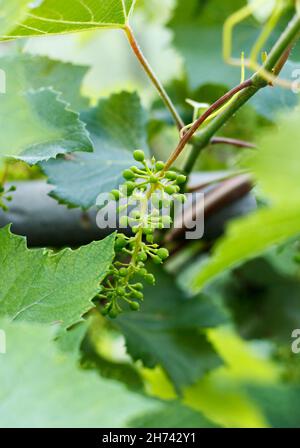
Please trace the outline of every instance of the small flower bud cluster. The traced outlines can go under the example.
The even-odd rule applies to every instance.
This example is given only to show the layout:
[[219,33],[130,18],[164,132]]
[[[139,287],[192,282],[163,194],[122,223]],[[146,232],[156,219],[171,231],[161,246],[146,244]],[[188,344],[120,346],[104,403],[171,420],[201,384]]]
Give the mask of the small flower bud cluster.
[[2,185],[0,185],[0,209],[1,209],[5,212],[9,211],[8,210],[8,206],[5,203],[5,201],[9,202],[12,201],[12,195],[9,194],[15,191],[16,191],[16,187],[14,186],[9,187],[6,191],[5,187]]
[[[186,176],[177,172],[165,170],[165,164],[152,158],[150,162],[146,161],[144,152],[138,149],[134,154],[134,158],[142,166],[133,166],[123,172],[125,183],[117,190],[111,192],[112,198],[119,203],[119,211],[126,213],[120,218],[120,225],[124,227],[131,227],[133,236],[129,237],[119,233],[116,238],[115,249],[118,259],[112,265],[105,282],[104,287],[99,297],[103,304],[102,313],[113,318],[117,317],[123,310],[120,303],[127,304],[131,310],[136,311],[140,310],[140,303],[143,299],[143,284],[138,280],[143,280],[151,285],[155,285],[155,277],[146,270],[146,261],[151,260],[156,264],[162,264],[169,256],[168,250],[160,247],[154,243],[154,233],[156,229],[162,229],[170,226],[172,222],[170,215],[170,205],[174,200],[184,202],[186,196],[180,193],[180,188],[186,181]],[[132,204],[139,205],[133,210],[127,211]],[[162,214],[163,208],[168,208],[169,214]],[[121,203],[126,198],[126,204]]]

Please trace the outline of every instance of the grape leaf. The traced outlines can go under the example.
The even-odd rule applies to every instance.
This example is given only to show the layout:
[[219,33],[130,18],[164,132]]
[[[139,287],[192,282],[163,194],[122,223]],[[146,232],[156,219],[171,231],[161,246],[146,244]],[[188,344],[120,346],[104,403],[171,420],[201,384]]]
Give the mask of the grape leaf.
[[[194,89],[205,84],[217,84],[230,88],[240,83],[240,73],[238,68],[231,66],[224,61],[222,52],[223,40],[223,26],[226,19],[233,13],[245,6],[245,0],[235,0],[223,2],[216,0],[200,3],[196,0],[185,0],[185,2],[178,1],[171,21],[169,25],[174,33],[174,43],[184,60],[184,65],[190,85]],[[258,114],[272,121],[276,118],[276,114],[283,109],[293,109],[297,103],[299,97],[289,89],[283,89],[279,87],[263,89],[249,101]],[[234,30],[233,43],[233,53],[236,58],[240,57],[242,51],[248,56],[260,30],[253,18],[238,25]],[[281,75],[284,79],[294,79],[293,76],[299,68],[299,64],[292,62],[288,62]],[[282,30],[288,24],[285,16],[277,29],[270,38],[265,50],[269,52]],[[204,99],[197,98],[201,103]],[[209,45],[204,44],[209,41]]]
[[114,381],[107,380],[100,377],[94,372],[88,372],[78,369],[74,359],[56,350],[56,345],[51,341],[52,331],[44,326],[22,323],[8,323],[0,320],[0,328],[6,331],[7,347],[7,353],[1,357],[0,380],[1,384],[0,397],[0,428],[24,428],[69,427],[73,428],[84,427],[125,427],[127,422],[139,414],[160,409],[161,405],[158,401],[130,392],[123,386]]
[[50,59],[46,57],[29,55],[30,54],[14,54],[0,58],[0,68],[5,71],[8,84],[7,89],[11,95],[14,90],[17,91],[25,92],[31,89],[36,90],[41,88],[50,87],[61,94],[62,99],[70,104],[73,110],[81,110],[89,106],[89,102],[87,98],[83,98],[80,94],[81,86],[84,77],[87,73],[89,67]]
[[137,94],[122,92],[99,102],[98,106],[83,114],[82,118],[87,124],[95,148],[93,153],[78,153],[67,159],[59,158],[42,164],[42,169],[47,176],[49,183],[56,186],[50,195],[62,202],[87,209],[96,204],[96,200],[99,193],[106,193],[119,186],[122,181],[122,170],[132,165],[134,161],[132,157],[133,150],[141,148],[148,154],[146,139],[146,117]]
[[100,289],[100,284],[106,274],[114,256],[114,234],[101,241],[92,243],[74,251],[67,249],[57,253],[45,249],[29,250],[26,246],[26,240],[22,237],[11,234],[10,229],[6,227],[0,230],[0,244],[1,248],[0,259],[1,266],[0,283],[0,316],[8,317],[12,320],[23,320],[41,323],[52,323],[58,321],[62,323],[63,327],[68,327],[81,320],[81,316],[93,307],[92,300]]
[[130,14],[134,6],[135,0],[63,0],[45,0],[41,3],[31,3],[31,9],[26,13],[26,17],[19,24],[16,20],[14,28],[11,32],[1,32],[0,39],[7,39],[20,38],[28,36],[42,36],[52,34],[68,33],[101,28],[123,28],[126,24]]
[[201,413],[193,410],[183,405],[176,401],[166,404],[162,410],[147,413],[130,421],[129,426],[136,428],[215,428],[219,426],[208,419]]
[[0,0],[0,34],[4,35],[8,33],[15,27],[15,23],[21,21],[25,18],[26,12],[28,10],[29,0]]
[[206,328],[213,327],[225,322],[227,318],[223,309],[205,296],[199,296],[192,299],[187,299],[182,291],[174,285],[174,279],[167,274],[157,270],[155,274],[158,281],[155,294],[152,287],[145,287],[145,301],[140,312],[121,315],[118,319],[116,324],[125,336],[127,349],[134,360],[141,359],[146,367],[152,368],[160,364],[173,383],[178,393],[184,387],[195,382],[209,370],[219,366],[222,362],[204,334],[199,331]]
[[253,153],[244,164],[252,170],[263,190],[272,201],[272,205],[246,217],[231,223],[228,227],[226,235],[216,245],[213,256],[205,264],[195,278],[193,284],[194,289],[200,288],[208,281],[218,274],[243,262],[258,255],[268,248],[276,244],[281,243],[296,235],[300,232],[300,210],[299,169],[298,158],[300,133],[299,128],[299,110],[288,115],[279,122],[279,131],[273,131],[261,139],[260,151]]
[[67,104],[60,98],[58,93],[51,89],[41,89],[37,91],[30,91],[17,95],[10,96],[9,94],[4,95],[0,104],[0,119],[5,125],[0,136],[0,155],[12,157],[26,162],[33,165],[39,162],[48,160],[55,157],[59,154],[63,154],[75,151],[92,151],[93,147],[84,124],[79,119],[79,115],[69,109]]
[[116,380],[125,384],[129,388],[133,390],[142,392],[144,389],[144,383],[137,369],[130,362],[117,362],[117,361],[108,359],[102,355],[96,347],[97,343],[93,342],[88,334],[81,345],[81,355],[80,364],[83,369],[90,370],[96,370],[102,377]]
[[248,395],[257,403],[264,413],[270,425],[275,428],[300,428],[300,410],[299,406],[300,392],[300,387],[296,385],[294,386],[287,385],[269,386],[256,386],[252,385],[247,387]]
[[[71,65],[64,64],[60,65],[56,62],[51,62],[44,58],[32,58],[27,55],[0,58],[0,67],[6,74],[6,93],[1,96],[0,109],[0,120],[5,123],[0,138],[0,155],[18,158],[32,164],[66,153],[74,151],[92,151],[93,148],[84,124],[79,119],[79,115],[69,109],[67,104],[51,86],[64,91],[67,84],[66,76],[74,74],[68,81],[70,86],[66,90],[66,99],[70,98],[79,84],[79,75]],[[77,92],[73,104],[79,105],[80,98]],[[63,76],[64,67],[66,69]]]
[[[290,352],[291,334],[291,329],[298,328],[300,320],[300,282],[296,275],[292,275],[282,274],[269,263],[267,257],[261,257],[244,264],[232,272],[222,276],[218,280],[214,281],[207,291],[208,295],[218,294],[222,299],[230,310],[237,327],[243,338],[252,339],[266,339],[271,340],[285,344]],[[288,301],[285,297],[288,290]],[[276,257],[280,257],[279,249]]]

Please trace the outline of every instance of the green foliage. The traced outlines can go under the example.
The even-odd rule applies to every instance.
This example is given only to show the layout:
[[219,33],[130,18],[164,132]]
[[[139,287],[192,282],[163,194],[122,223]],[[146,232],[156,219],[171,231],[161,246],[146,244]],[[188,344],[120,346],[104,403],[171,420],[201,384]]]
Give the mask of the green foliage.
[[[297,168],[299,132],[299,110],[280,121],[280,129],[262,138],[260,144],[260,150],[252,154],[245,163],[255,175],[263,191],[273,201],[269,207],[260,209],[255,213],[231,223],[228,227],[226,236],[218,242],[213,256],[202,268],[196,277],[194,283],[194,287],[199,288],[218,274],[248,259],[256,256],[275,244],[281,243],[298,234],[300,227],[299,196],[298,168]],[[282,148],[286,148],[283,155]],[[289,141],[288,146],[285,144]]]
[[[174,15],[170,23],[170,27],[174,32],[174,43],[176,47],[184,57],[185,67],[191,87],[194,89],[203,84],[210,84],[213,82],[217,84],[226,85],[231,87],[239,82],[240,74],[238,68],[230,66],[223,61],[222,52],[222,29],[225,19],[245,5],[245,0],[237,0],[222,2],[218,0],[214,0],[207,2],[200,2],[197,0],[185,0],[185,2],[178,2]],[[235,41],[238,46],[235,53],[237,57],[240,57],[241,51],[246,51],[250,49],[256,34],[256,30],[253,23],[239,26]]]
[[75,32],[100,28],[121,28],[125,26],[129,15],[134,5],[135,0],[100,0],[85,0],[81,1],[65,0],[63,3],[59,0],[45,0],[39,5],[32,5],[27,13],[22,16],[23,20],[20,21],[14,20],[14,27],[10,26],[10,29],[1,30],[1,35],[2,39],[11,39],[29,36],[43,36],[49,34],[55,34]]
[[[300,31],[300,17],[293,2],[288,2],[276,26],[271,26],[274,16],[261,5],[234,29],[232,55],[239,60],[235,67],[225,63],[222,48],[229,36],[222,29],[227,18],[238,17],[247,0],[177,0],[140,2],[132,31],[128,22],[136,0],[46,0],[42,1],[0,0],[0,116],[2,124],[0,147],[0,221],[13,221],[13,230],[22,234],[23,210],[14,199],[14,187],[6,181],[18,179],[20,168],[27,179],[46,177],[53,188],[50,194],[58,203],[52,209],[80,216],[80,211],[64,210],[64,206],[82,208],[82,227],[90,224],[85,218],[105,209],[108,192],[121,215],[117,226],[125,229],[84,246],[64,249],[28,248],[24,237],[11,234],[10,226],[0,229],[0,427],[189,427],[209,428],[222,426],[299,427],[299,356],[291,350],[293,328],[298,328],[300,287],[299,276],[300,257],[299,118],[297,87],[299,48],[293,46]],[[190,210],[192,198],[186,195],[190,186],[205,192],[208,232],[202,241],[183,241],[170,232],[176,201]],[[266,68],[238,88],[242,90],[224,104],[223,95],[240,81],[240,60],[243,51],[247,68],[258,35],[268,35],[256,59]],[[136,58],[161,97],[141,88],[145,82],[130,58],[126,36]],[[84,33],[74,37],[55,35],[114,28],[124,33]],[[204,111],[214,111],[196,131],[190,124]],[[92,82],[90,70],[96,66],[109,83]],[[157,74],[166,72],[172,74],[165,89]],[[286,80],[286,89],[282,89],[274,77],[282,67],[280,78]],[[249,214],[248,205],[256,194],[258,209]],[[154,69],[143,54],[135,36],[139,36]],[[3,329],[6,333],[7,353],[1,354]],[[259,147],[247,152],[243,148],[256,141]],[[112,66],[116,66],[121,84],[115,82]],[[258,187],[249,194],[249,180]],[[227,234],[217,237],[226,222]],[[159,52],[167,46],[168,60]],[[243,183],[240,169],[248,172]],[[34,163],[34,176],[27,173]]]
[[[92,151],[93,147],[84,124],[79,120],[79,115],[71,110],[65,101],[71,100],[74,106],[85,103],[80,101],[80,96],[77,91],[84,73],[83,68],[55,62],[51,62],[45,58],[32,58],[28,56],[20,56],[0,58],[0,68],[6,72],[6,93],[1,96],[0,111],[0,117],[5,126],[0,137],[0,154],[20,159],[30,164],[35,164],[41,161],[56,157],[59,154],[69,153],[75,151]],[[42,73],[47,73],[47,78],[42,77]],[[73,76],[67,83],[67,76]],[[8,111],[18,111],[13,113]]]
[[299,387],[291,387],[287,385],[283,386],[267,386],[263,387],[255,386],[248,387],[248,393],[251,398],[254,399],[263,411],[271,427],[276,428],[299,428],[299,401],[300,391]]
[[27,0],[9,0],[11,1],[4,0],[0,0],[0,8],[1,12],[0,19],[0,29],[2,34],[7,34],[13,29],[16,22],[21,21],[25,18],[30,2]]
[[120,233],[118,234],[115,248],[124,258],[119,259],[112,265],[100,296],[104,304],[102,311],[103,315],[108,315],[112,318],[116,318],[123,311],[121,303],[128,305],[132,311],[139,311],[140,303],[143,299],[143,284],[134,282],[138,276],[153,285],[156,278],[146,270],[145,265],[148,259],[160,266],[169,256],[168,250],[154,243],[154,231],[171,227],[172,220],[170,212],[176,201],[180,204],[184,203],[186,198],[184,194],[180,194],[180,185],[186,182],[186,176],[173,171],[166,171],[165,164],[152,158],[150,162],[145,159],[145,153],[141,150],[135,150],[133,154],[135,161],[139,162],[141,166],[133,166],[123,172],[123,176],[126,181],[118,190],[113,190],[112,194],[113,200],[118,201],[119,205],[118,209],[122,214],[120,221],[120,225],[125,227],[130,226],[134,235],[132,238]]
[[114,381],[110,381],[99,377],[96,372],[79,371],[72,358],[59,352],[51,340],[52,332],[45,327],[22,323],[14,324],[1,320],[1,328],[6,331],[10,351],[1,360],[0,379],[1,383],[0,400],[0,428],[15,427],[30,428],[61,427],[107,427],[112,425],[111,415],[114,415],[114,426],[126,426],[128,422],[141,412],[159,410],[162,406],[156,401],[130,392]]
[[221,360],[207,339],[204,330],[226,322],[226,313],[208,297],[200,296],[190,299],[174,284],[174,279],[157,268],[153,272],[157,280],[156,291],[154,295],[151,286],[146,286],[144,292],[145,302],[139,313],[130,313],[121,315],[115,323],[121,330],[125,337],[127,350],[134,360],[142,360],[146,367],[151,368],[157,365],[161,365],[177,390],[181,390],[186,386],[193,383],[211,369],[221,365]]
[[6,227],[0,230],[1,251],[0,258],[1,265],[0,288],[0,315],[13,321],[18,320],[23,320],[40,323],[49,323],[60,322],[65,328],[81,320],[82,315],[94,307],[92,300],[99,291],[101,282],[105,277],[114,256],[114,234],[103,241],[92,243],[75,251],[67,249],[57,253],[41,249],[37,250],[27,250],[25,238],[11,235],[10,229]]
[[85,112],[81,117],[87,124],[95,148],[92,154],[82,153],[74,154],[71,159],[60,158],[43,164],[42,168],[51,183],[55,187],[51,195],[61,202],[74,206],[80,206],[86,209],[95,205],[99,193],[106,193],[119,186],[122,179],[122,171],[132,165],[132,154],[135,149],[142,148],[148,154],[146,139],[146,117],[137,94],[121,92],[123,93],[113,95],[108,99],[101,100],[97,107]]
[[129,425],[134,428],[216,428],[218,426],[206,418],[200,413],[180,404],[180,402],[172,402],[168,404],[160,411],[145,414],[131,421]]

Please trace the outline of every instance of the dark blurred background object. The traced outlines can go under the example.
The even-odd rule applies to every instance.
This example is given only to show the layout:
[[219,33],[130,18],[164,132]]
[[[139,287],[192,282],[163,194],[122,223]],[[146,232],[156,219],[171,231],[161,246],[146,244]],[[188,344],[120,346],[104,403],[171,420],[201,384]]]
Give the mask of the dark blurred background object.
[[[9,206],[9,212],[0,212],[0,227],[11,223],[13,233],[26,236],[29,247],[48,247],[79,246],[104,237],[116,229],[100,229],[96,223],[97,207],[85,212],[79,209],[71,209],[59,203],[48,195],[53,188],[45,182],[40,180],[36,181],[13,182],[17,189]],[[256,208],[256,200],[251,192],[252,186],[250,181],[247,177],[238,176],[233,179],[218,182],[212,186],[205,186],[206,183],[224,177],[224,173],[196,173],[192,175],[190,185],[192,189],[200,187],[200,191],[205,194],[205,228],[204,239],[213,239],[219,236],[224,230],[224,226],[227,221],[235,217],[247,214]],[[184,239],[184,230],[173,235],[171,230],[170,239]]]

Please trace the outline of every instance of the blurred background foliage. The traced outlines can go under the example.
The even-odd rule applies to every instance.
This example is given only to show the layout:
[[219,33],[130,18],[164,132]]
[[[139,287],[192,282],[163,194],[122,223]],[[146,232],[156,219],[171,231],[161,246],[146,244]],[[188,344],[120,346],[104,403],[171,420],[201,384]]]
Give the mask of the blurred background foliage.
[[[29,377],[34,369],[41,369],[28,384],[27,392],[21,389],[20,381],[0,370],[0,380],[8,385],[19,382],[13,400],[20,402],[26,393],[33,406],[39,399],[36,387],[48,389],[50,406],[43,410],[47,425],[86,425],[160,427],[212,427],[216,426],[237,427],[300,426],[300,356],[291,352],[291,333],[300,323],[300,284],[299,239],[295,236],[288,242],[275,247],[219,277],[203,290],[209,304],[190,298],[188,292],[192,279],[207,256],[197,249],[181,264],[169,264],[167,272],[161,272],[156,293],[148,289],[144,308],[139,315],[123,316],[112,324],[97,315],[92,317],[90,328],[84,322],[71,330],[68,335],[59,335],[59,351],[52,349],[34,353],[30,345],[36,336],[47,346],[52,333],[38,327],[8,329],[15,339],[11,363],[15,368],[21,363],[16,351],[27,351],[34,365],[24,373]],[[131,22],[141,46],[187,123],[192,121],[192,108],[185,102],[186,98],[210,103],[240,81],[239,69],[226,66],[222,61],[221,50],[222,24],[227,16],[245,3],[241,0],[220,1],[181,0],[139,0]],[[96,105],[99,99],[124,90],[137,91],[148,114],[148,144],[157,157],[165,159],[176,146],[178,134],[156,93],[136,61],[121,31],[108,30],[32,39],[0,45],[1,55],[16,52],[44,56],[57,60],[87,66],[81,89],[82,96],[87,98],[91,105]],[[257,142],[261,135],[274,129],[277,115],[294,108],[299,100],[296,94],[276,87],[261,92],[224,127],[221,135]],[[200,156],[195,171],[235,170],[240,168],[241,150],[223,145],[208,147]],[[247,23],[239,27],[235,40],[238,52],[249,49],[261,26],[257,17],[251,17]],[[10,162],[9,179],[33,179],[44,176],[38,168],[29,168],[21,162]],[[292,69],[299,68],[299,46],[294,49],[283,75],[288,77]],[[34,412],[22,416],[24,426],[45,424]],[[55,418],[57,385],[66,403],[63,410]],[[1,425],[14,425],[19,418],[9,403],[2,405],[6,413],[14,411],[14,419],[1,420]],[[90,410],[84,421],[75,418],[79,406]],[[192,302],[189,311],[182,311],[180,299]],[[265,204],[265,197],[258,188],[255,193],[259,204]],[[85,397],[79,404],[74,396]],[[124,337],[131,356],[125,351]],[[284,17],[279,30],[288,22]],[[26,332],[26,341],[21,336],[21,330]],[[54,379],[48,377],[55,369]]]

